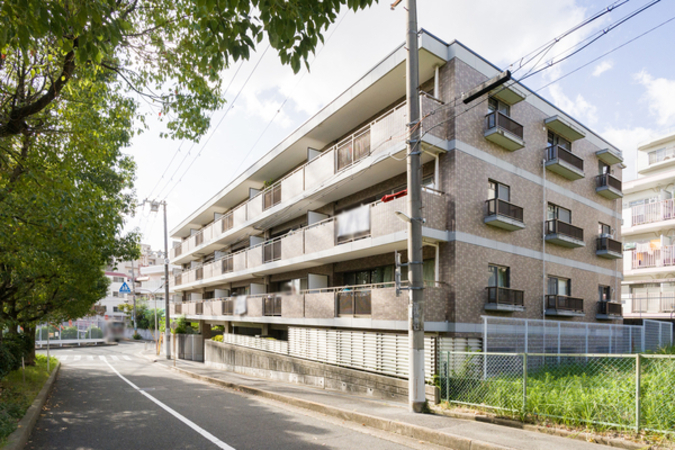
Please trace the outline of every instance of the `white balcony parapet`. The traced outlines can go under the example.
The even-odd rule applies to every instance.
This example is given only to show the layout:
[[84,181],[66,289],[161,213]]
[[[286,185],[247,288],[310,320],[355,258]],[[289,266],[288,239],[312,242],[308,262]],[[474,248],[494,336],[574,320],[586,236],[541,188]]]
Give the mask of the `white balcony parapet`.
[[[633,270],[638,269],[657,268],[662,267],[675,266],[675,244],[647,250],[643,250],[639,248],[631,252],[631,267]],[[643,244],[642,245],[647,246],[650,244]]]
[[[319,188],[334,175],[349,168],[362,159],[374,154],[386,151],[405,142],[407,134],[406,121],[406,103],[403,102],[323,152],[318,156],[297,168],[272,184],[254,197],[241,204],[195,234],[184,240],[180,245],[170,250],[170,259],[183,258],[199,248],[213,243],[225,234],[261,217],[267,209],[289,202],[304,192],[308,192]],[[439,140],[445,140],[445,128],[432,122],[427,126],[430,137]],[[422,96],[423,111],[431,111],[439,106],[439,102]],[[439,121],[442,114],[437,114]]]
[[631,209],[631,226],[635,226],[675,219],[675,199],[669,199],[642,205],[633,206]]

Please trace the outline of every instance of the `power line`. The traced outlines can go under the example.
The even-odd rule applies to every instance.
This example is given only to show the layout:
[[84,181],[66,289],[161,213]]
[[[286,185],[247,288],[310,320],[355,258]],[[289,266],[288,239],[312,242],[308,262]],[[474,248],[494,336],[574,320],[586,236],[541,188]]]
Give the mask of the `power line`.
[[[237,100],[244,89],[257,69],[270,47],[269,43],[258,60],[253,69],[233,100],[229,108],[225,112],[211,134],[209,135],[199,151],[182,174],[178,180],[162,199],[162,201],[166,199],[175,188],[182,180],[182,179],[192,166],[197,159],[201,154],[210,140],[215,134],[216,131],[227,115],[233,108]],[[176,174],[182,165],[186,158],[185,157],[174,173],[174,175]],[[161,194],[161,190],[158,196],[158,198]],[[187,157],[189,155],[189,151],[186,156]]]

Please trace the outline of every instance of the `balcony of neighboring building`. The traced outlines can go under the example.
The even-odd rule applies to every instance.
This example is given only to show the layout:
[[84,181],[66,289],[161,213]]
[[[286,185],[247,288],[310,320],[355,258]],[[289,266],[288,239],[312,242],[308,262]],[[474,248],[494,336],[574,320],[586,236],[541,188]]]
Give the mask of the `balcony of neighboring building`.
[[622,304],[617,302],[603,301],[598,301],[597,304],[598,309],[596,313],[596,319],[601,320],[616,320],[622,318]]
[[623,197],[621,180],[620,180],[609,173],[604,173],[596,176],[596,192],[600,195],[606,198],[611,199],[615,199]]
[[[266,184],[260,191],[252,190],[250,198],[233,207],[199,230],[193,230],[192,234],[170,251],[172,263],[183,264],[219,249],[227,241],[233,242],[242,237],[253,233],[260,223],[292,204],[298,215],[382,182],[399,173],[404,173],[406,169],[405,163],[387,156],[406,152],[406,103],[404,102],[342,139],[338,143],[323,151],[310,151],[306,162],[278,179]],[[425,123],[422,134],[423,164],[433,160],[433,154],[444,151],[445,135],[443,123]],[[421,100],[423,114],[430,112],[442,104],[427,95],[422,95]],[[440,119],[442,115],[438,114],[431,117]],[[359,176],[367,170],[368,176]],[[339,193],[334,189],[339,185]]]
[[555,316],[584,316],[584,299],[563,295],[546,295],[546,315]]
[[637,244],[635,249],[624,252],[624,276],[643,275],[653,275],[675,271],[675,245],[663,245],[658,241]]
[[485,306],[485,311],[499,311],[503,312],[524,311],[524,291],[520,290],[503,287],[496,287],[487,287],[486,290],[487,298]]
[[603,258],[610,259],[621,259],[623,256],[622,243],[608,236],[601,236],[596,239],[596,255]]
[[667,229],[675,227],[675,199],[667,199],[633,206],[624,210],[624,222],[622,228],[622,234],[624,236],[658,232],[663,229]]
[[647,164],[637,170],[639,174],[647,174],[664,169],[670,169],[675,168],[675,145],[669,146],[647,152]]
[[546,242],[566,247],[573,248],[581,247],[585,246],[583,229],[558,219],[552,219],[547,221],[546,222]]
[[[185,302],[170,305],[170,313],[185,316],[190,319],[204,319],[228,321],[261,322],[296,324],[308,323],[326,326],[356,326],[369,327],[372,321],[405,324],[408,318],[408,298],[407,291],[402,291],[397,297],[394,282],[384,282],[368,285],[356,285],[304,290],[297,292],[281,292]],[[426,282],[424,291],[427,304],[435,303],[441,304],[444,296],[442,287],[433,282]],[[445,321],[445,312],[429,309],[425,314],[425,321]],[[404,281],[403,288],[408,285]]]
[[644,293],[636,293],[624,295],[622,299],[624,304],[623,313],[624,318],[666,319],[671,320],[675,318],[675,292],[668,292]]
[[570,151],[559,145],[551,145],[546,150],[546,160],[545,165],[546,169],[558,174],[572,181],[584,178],[584,160]]
[[[251,278],[257,276],[317,266],[325,264],[405,249],[407,240],[407,224],[397,217],[396,211],[405,211],[407,198],[403,196],[386,202],[378,201],[357,208],[252,246],[240,251],[223,255],[220,259],[186,271],[174,278],[172,288],[180,290],[209,286]],[[446,217],[447,197],[441,192],[425,188],[422,193],[422,199],[425,223],[422,229],[423,239],[433,242],[447,241]]]
[[525,228],[525,225],[523,221],[523,208],[501,199],[498,198],[494,198],[486,201],[486,212],[484,222],[489,225],[511,231],[519,230]]

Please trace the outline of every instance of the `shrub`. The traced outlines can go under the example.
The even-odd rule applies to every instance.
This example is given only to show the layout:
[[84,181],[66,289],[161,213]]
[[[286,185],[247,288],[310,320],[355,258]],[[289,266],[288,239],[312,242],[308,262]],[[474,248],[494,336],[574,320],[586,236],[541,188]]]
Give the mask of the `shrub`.
[[196,330],[192,326],[192,325],[184,316],[180,316],[176,321],[176,329],[171,331],[176,334],[197,334]]
[[94,326],[93,326],[88,329],[87,334],[86,336],[91,339],[99,339],[103,338],[103,332],[100,327]]
[[77,339],[78,335],[78,331],[76,327],[74,326],[67,326],[69,327],[64,327],[61,332],[61,339]]
[[5,377],[8,373],[21,367],[21,361],[22,357],[27,355],[31,346],[28,336],[26,336],[22,333],[5,333],[2,338],[2,342],[0,345],[0,378]]
[[132,337],[133,337],[134,340],[138,340],[142,339],[142,336],[138,333],[134,333]]
[[223,342],[223,336],[221,335],[216,335],[210,340],[217,342]]

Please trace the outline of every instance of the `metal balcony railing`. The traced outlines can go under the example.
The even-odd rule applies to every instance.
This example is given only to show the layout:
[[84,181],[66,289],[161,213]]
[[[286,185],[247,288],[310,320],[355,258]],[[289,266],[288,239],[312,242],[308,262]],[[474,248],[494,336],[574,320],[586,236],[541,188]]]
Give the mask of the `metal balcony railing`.
[[625,297],[626,303],[630,303],[630,311],[633,313],[671,313],[675,312],[675,294],[671,293],[657,293],[659,294],[643,295],[634,295],[632,294]]
[[281,238],[277,238],[263,244],[263,262],[266,263],[276,261],[281,259],[281,251],[282,247]]
[[266,189],[262,192],[263,198],[263,210],[265,210],[277,205],[277,204],[281,203],[282,193],[282,185],[280,180],[278,182]]
[[604,301],[598,301],[598,314],[617,316],[622,316],[622,307],[621,303],[612,302]]
[[596,251],[607,251],[619,254],[623,253],[622,252],[622,243],[611,238],[606,236],[602,236],[597,238],[596,243],[597,246]]
[[636,269],[653,268],[675,266],[675,245],[668,245],[646,250],[639,251],[640,247],[632,252],[632,263],[631,265],[632,269]]
[[282,316],[282,297],[278,295],[270,295],[263,298],[263,316]]
[[348,291],[344,291],[336,292],[338,309],[337,314],[339,316],[371,316],[371,290],[350,290]]
[[223,307],[222,305],[224,315],[233,315],[234,307],[234,300],[232,299],[227,299],[223,301]]
[[660,201],[641,205],[632,206],[631,210],[631,225],[633,226],[675,219],[675,199],[668,199]]
[[221,232],[223,233],[233,228],[234,222],[234,216],[232,212],[230,212],[221,218]]
[[523,208],[512,204],[506,201],[499,199],[494,199],[486,200],[486,216],[500,215],[508,217],[523,223]]
[[584,312],[583,303],[583,299],[568,296],[556,295],[546,295],[546,299],[547,309],[562,310],[566,311],[579,312]]
[[499,304],[500,305],[520,306],[524,306],[524,292],[525,291],[502,287],[486,287],[487,295],[487,303]]
[[622,191],[622,183],[619,179],[608,173],[604,173],[596,176],[596,188],[609,187],[614,189],[620,192]]
[[563,161],[569,164],[583,172],[584,168],[584,163],[583,159],[564,148],[558,145],[549,146],[546,150],[547,161],[552,161],[556,160]]
[[523,126],[508,116],[498,111],[494,111],[486,115],[486,129],[490,130],[494,128],[500,128],[516,136],[521,139],[523,138]]
[[581,241],[584,239],[583,233],[583,229],[562,221],[558,219],[554,219],[546,221],[546,231],[547,235],[552,234],[561,234],[572,238]]
[[221,271],[222,273],[226,273],[233,272],[233,256],[230,254],[221,260]]

